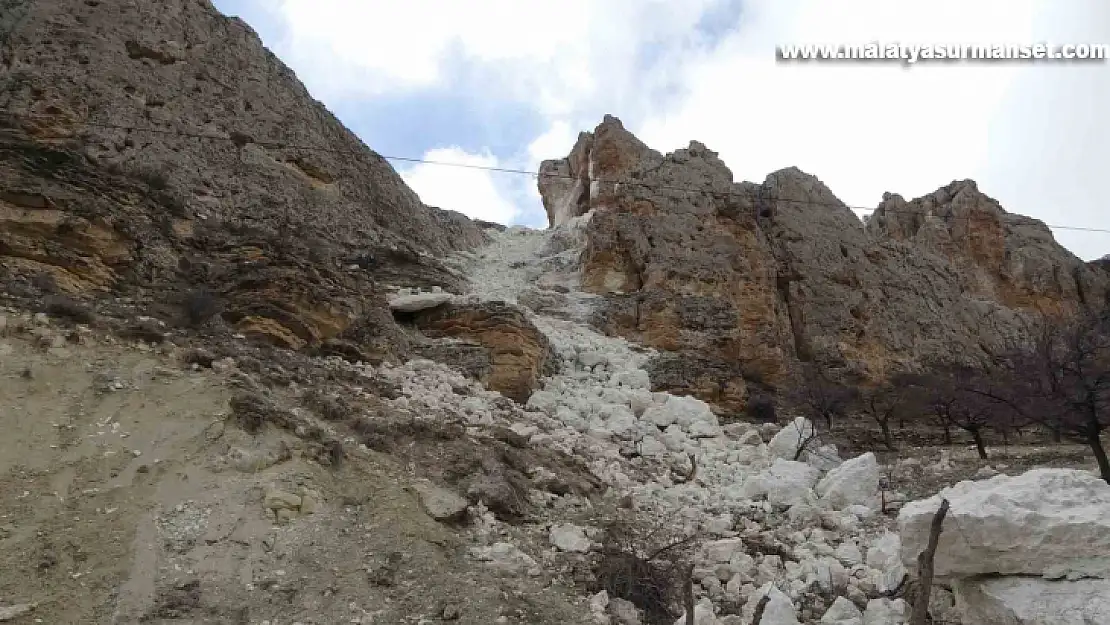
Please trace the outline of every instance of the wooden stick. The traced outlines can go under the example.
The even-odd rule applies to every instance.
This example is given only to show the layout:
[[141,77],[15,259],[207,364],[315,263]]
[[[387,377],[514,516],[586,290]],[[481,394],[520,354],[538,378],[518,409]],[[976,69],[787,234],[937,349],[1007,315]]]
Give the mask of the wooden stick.
[[754,610],[752,625],[760,625],[767,605],[769,604],[770,598],[770,593],[768,592],[758,601]]
[[934,560],[944,520],[950,505],[948,500],[942,498],[942,502],[931,523],[930,533],[926,549],[918,555],[919,583],[917,595],[914,602],[910,621],[910,625],[927,625],[927,618],[930,595],[934,572]]
[[693,594],[693,580],[694,564],[689,564],[687,571],[684,592],[684,600],[686,612],[686,625],[695,625],[695,608]]

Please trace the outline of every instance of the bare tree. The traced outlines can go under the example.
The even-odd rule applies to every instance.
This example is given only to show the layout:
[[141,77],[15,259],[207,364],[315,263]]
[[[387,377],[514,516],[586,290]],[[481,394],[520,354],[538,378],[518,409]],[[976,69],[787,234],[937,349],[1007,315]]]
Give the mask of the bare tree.
[[1110,311],[1099,314],[1084,314],[1065,323],[1045,323],[1031,348],[1019,351],[1010,358],[1008,370],[1014,381],[1016,394],[1009,400],[1016,411],[1065,435],[1077,438],[1089,446],[1097,462],[1101,476],[1110,484],[1110,461],[1101,439],[1102,432],[1110,427]]
[[1004,396],[998,386],[999,378],[986,371],[964,366],[953,365],[939,368],[928,374],[904,376],[899,381],[909,389],[910,402],[915,411],[931,416],[933,421],[945,429],[945,443],[951,443],[951,429],[955,427],[963,430],[971,436],[979,456],[983,460],[989,459],[983,432],[989,428],[1004,432],[1015,425],[1015,416],[1008,402],[1000,398]]
[[857,396],[856,390],[835,380],[823,369],[811,363],[807,363],[803,368],[801,381],[789,394],[790,400],[808,414],[812,421],[822,420],[830,431],[833,427],[834,421],[844,417]]
[[873,386],[860,389],[860,397],[859,404],[862,411],[878,425],[882,434],[884,445],[891,451],[896,449],[891,429],[891,421],[901,408],[906,407],[908,397],[904,391],[905,387],[899,380],[893,380]]

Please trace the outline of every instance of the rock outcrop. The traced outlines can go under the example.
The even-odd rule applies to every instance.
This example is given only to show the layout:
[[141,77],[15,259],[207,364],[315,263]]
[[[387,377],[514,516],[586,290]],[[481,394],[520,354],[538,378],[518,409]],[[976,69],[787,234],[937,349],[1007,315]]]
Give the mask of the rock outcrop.
[[781,384],[800,362],[813,361],[865,381],[883,380],[893,372],[956,360],[974,365],[1020,341],[1028,318],[1106,305],[1110,274],[1073,256],[1054,241],[1048,227],[1035,220],[1007,213],[970,180],[957,181],[912,202],[890,193],[865,224],[816,177],[791,168],[771,173],[763,183],[737,182],[717,154],[698,141],[664,156],[637,140],[615,117],[608,116],[592,133],[583,133],[567,158],[543,163],[539,184],[551,225],[590,213],[582,264],[582,287],[609,300],[596,322],[604,331],[662,350],[652,369],[653,388],[695,395],[728,413],[744,406],[751,387]]
[[487,387],[519,402],[526,402],[542,377],[553,372],[554,362],[547,338],[527,318],[519,309],[500,302],[488,302],[477,304],[448,304],[419,313],[416,319],[416,326],[428,337],[459,339],[471,345],[483,348],[488,355],[489,369],[480,379]]
[[379,357],[402,353],[406,344],[389,313],[383,286],[388,283],[459,291],[461,281],[433,257],[487,241],[483,228],[457,213],[424,206],[385,160],[370,150],[320,104],[242,21],[221,15],[207,0],[64,2],[15,2],[15,19],[0,21],[6,41],[0,52],[0,259],[0,276],[10,292],[32,301],[53,290],[79,299],[124,298],[158,316],[185,316],[199,322],[216,312],[231,330],[291,349],[313,346],[334,339],[352,340]]

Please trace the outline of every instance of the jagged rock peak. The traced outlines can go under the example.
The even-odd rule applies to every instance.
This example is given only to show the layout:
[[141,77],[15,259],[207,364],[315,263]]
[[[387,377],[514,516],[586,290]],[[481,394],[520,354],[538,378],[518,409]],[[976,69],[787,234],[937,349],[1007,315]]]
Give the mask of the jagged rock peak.
[[1109,272],[1081,261],[1057,243],[1042,222],[1006,212],[972,180],[957,180],[913,201],[889,192],[866,225],[815,176],[792,166],[770,173],[762,183],[736,182],[717,154],[698,142],[665,155],[652,150],[611,117],[582,138],[566,158],[546,162],[538,185],[553,226],[592,211],[581,265],[583,289],[604,296],[608,308],[598,315],[598,325],[608,332],[650,345],[661,353],[652,373],[657,388],[697,396],[726,411],[738,410],[757,389],[783,381],[807,361],[871,381],[942,362],[981,363],[1021,341],[1029,315],[1059,315],[1103,304],[1110,290]]

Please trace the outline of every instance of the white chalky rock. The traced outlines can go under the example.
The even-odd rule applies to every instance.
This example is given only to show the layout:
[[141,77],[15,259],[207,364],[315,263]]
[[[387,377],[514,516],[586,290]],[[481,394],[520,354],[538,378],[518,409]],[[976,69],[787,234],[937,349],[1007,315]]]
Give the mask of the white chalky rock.
[[719,428],[719,422],[706,403],[694,397],[674,396],[667,395],[664,403],[651,406],[644,413],[643,418],[658,427],[667,427],[674,424],[686,429],[699,422],[711,424]]
[[617,382],[620,386],[632,389],[650,389],[650,378],[648,372],[641,369],[635,369],[620,372],[616,374],[616,378]]
[[637,417],[642,417],[645,412],[652,404],[651,393],[646,389],[636,389],[628,393],[630,407]]
[[863,612],[849,600],[843,597],[837,597],[831,606],[825,612],[820,621],[820,625],[863,625]]
[[558,406],[558,397],[554,392],[544,389],[535,391],[528,399],[526,406],[529,409],[541,411],[549,415],[557,415],[556,410]]
[[652,436],[645,436],[640,442],[639,453],[646,457],[657,457],[665,455],[668,451],[667,446],[656,437]]
[[962,617],[963,622],[987,625],[1089,625],[1110,623],[1110,579],[1085,579],[1073,581],[1053,581],[1029,577],[1005,577],[982,580],[964,580],[955,585],[958,612]]
[[879,578],[875,581],[880,590],[884,592],[897,588],[901,583],[907,572],[902,561],[902,543],[898,535],[887,531],[883,536],[873,542],[866,555],[866,562],[867,566],[879,572]]
[[445,304],[453,299],[453,295],[445,292],[431,292],[427,293],[420,293],[410,294],[400,293],[389,297],[388,302],[391,309],[400,312],[415,312],[432,308]]
[[475,547],[471,549],[471,553],[474,558],[480,561],[489,563],[492,568],[508,574],[520,574],[537,565],[535,560],[511,543],[500,542],[487,547]]
[[562,551],[569,552],[584,553],[588,552],[591,546],[591,542],[587,537],[583,528],[570,524],[556,524],[551,527],[549,535],[551,543]]
[[[904,625],[909,615],[908,607],[903,599],[892,600],[887,598],[870,599],[864,611],[863,625]],[[974,625],[990,625],[986,623],[977,623]]]
[[769,468],[745,482],[744,486],[748,495],[753,498],[760,495],[766,495],[768,501],[773,505],[790,506],[808,502],[814,498],[812,489],[820,477],[820,471],[804,463],[777,458]]
[[610,601],[610,599],[606,590],[601,590],[590,598],[590,610],[594,618],[595,622],[608,624],[609,618],[605,613]]
[[[694,621],[695,625],[719,625],[720,621],[715,617],[713,605],[705,598],[695,604],[694,611]],[[675,625],[686,625],[687,621],[685,612],[675,621]]]
[[840,457],[837,446],[830,444],[821,446],[811,450],[807,449],[803,454],[802,459],[808,464],[824,471],[828,471],[840,466],[843,461]]
[[799,417],[781,429],[771,440],[768,445],[772,456],[793,461],[798,454],[799,449],[813,438],[815,434],[815,430],[811,422],[803,417]]
[[846,566],[850,566],[862,563],[864,558],[859,546],[852,542],[845,542],[835,549],[835,556]]
[[706,543],[703,549],[705,553],[707,562],[711,564],[724,563],[730,563],[736,555],[744,553],[744,546],[742,540],[737,538],[718,540]]
[[752,593],[744,607],[743,612],[746,622],[750,623],[754,615],[755,606],[764,595],[769,596],[769,600],[765,607],[761,625],[801,625],[798,619],[794,605],[789,596],[783,592],[771,582],[767,582],[756,591]]
[[903,507],[898,517],[902,546],[902,561],[911,570],[916,569],[916,557],[927,545],[931,522],[943,496],[950,501],[950,509],[945,519],[934,562],[936,576],[941,578],[968,577],[982,574],[1027,575],[1051,577],[1078,576],[1110,578],[1110,485],[1088,471],[1048,468],[1030,470],[1018,476],[1000,475],[987,480],[961,482],[928,499],[912,502]]
[[830,471],[817,485],[816,490],[821,499],[833,509],[840,510],[855,505],[878,508],[880,504],[879,494],[881,471],[875,455],[870,452],[844,462]]

